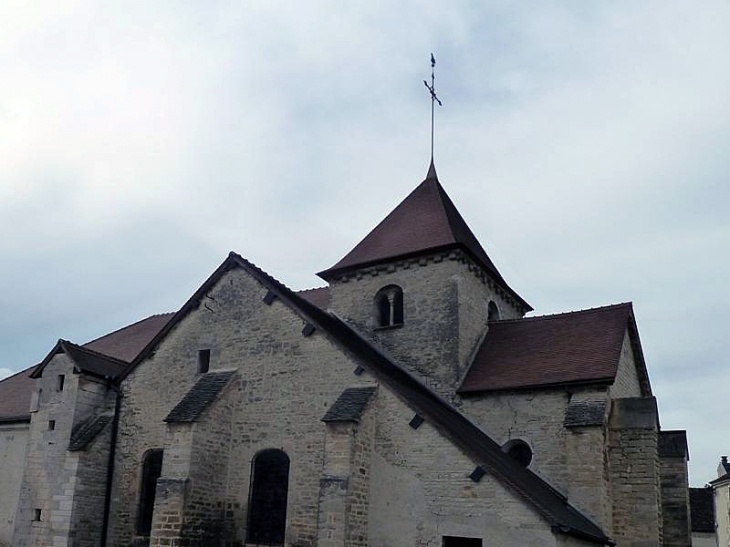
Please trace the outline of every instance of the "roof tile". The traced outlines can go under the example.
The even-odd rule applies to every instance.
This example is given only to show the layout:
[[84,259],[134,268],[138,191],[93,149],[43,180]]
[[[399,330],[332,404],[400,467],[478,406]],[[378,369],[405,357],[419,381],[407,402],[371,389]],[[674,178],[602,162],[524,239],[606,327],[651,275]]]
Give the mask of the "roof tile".
[[359,387],[347,388],[343,392],[328,410],[322,419],[323,422],[346,421],[351,421],[358,422],[368,403],[377,389],[373,386]]
[[625,334],[632,311],[631,303],[626,303],[563,314],[490,322],[487,336],[479,349],[459,390],[460,393],[529,388],[540,386],[602,381],[611,382],[615,377]]
[[213,402],[223,390],[235,373],[235,371],[223,371],[221,372],[209,372],[204,374],[168,415],[164,421],[170,423],[195,422]]

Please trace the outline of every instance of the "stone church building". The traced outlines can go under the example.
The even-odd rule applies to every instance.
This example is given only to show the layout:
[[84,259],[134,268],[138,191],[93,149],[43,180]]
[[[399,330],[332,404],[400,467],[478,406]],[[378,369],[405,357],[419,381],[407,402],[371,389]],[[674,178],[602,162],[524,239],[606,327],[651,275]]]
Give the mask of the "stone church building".
[[176,313],[153,316],[82,345],[61,339],[39,364],[0,382],[0,544],[21,547],[241,546],[246,545],[411,547],[564,546],[613,545],[635,547],[690,545],[685,431],[662,431],[630,302],[553,315],[525,317],[532,309],[501,275],[448,196],[431,166],[426,179],[337,264],[318,273],[328,286],[297,293],[238,254],[231,253]]

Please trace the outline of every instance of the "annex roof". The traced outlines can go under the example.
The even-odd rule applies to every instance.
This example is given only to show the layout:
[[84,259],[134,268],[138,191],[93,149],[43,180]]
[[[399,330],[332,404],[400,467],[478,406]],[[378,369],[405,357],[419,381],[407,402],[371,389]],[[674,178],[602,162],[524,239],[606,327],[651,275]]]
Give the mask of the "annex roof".
[[636,356],[640,382],[645,395],[651,393],[630,302],[614,305],[561,314],[490,322],[488,333],[476,354],[459,390],[460,393],[480,392],[587,383],[612,383],[616,375],[627,327]]
[[443,434],[468,454],[499,481],[514,492],[537,511],[557,532],[579,537],[600,545],[614,545],[596,524],[572,506],[567,499],[530,470],[523,467],[502,451],[500,446],[477,425],[335,315],[320,309],[238,254],[231,252],[228,257],[181,308],[153,339],[131,365],[128,372],[144,360],[179,322],[197,307],[204,295],[231,269],[242,268],[261,283],[273,296],[281,301],[369,371],[376,379],[389,387]]
[[516,292],[509,287],[439,182],[434,170],[429,170],[429,176],[344,257],[332,267],[317,274],[324,279],[328,280],[341,273],[384,262],[452,248],[461,248],[500,285],[529,310],[533,309]]

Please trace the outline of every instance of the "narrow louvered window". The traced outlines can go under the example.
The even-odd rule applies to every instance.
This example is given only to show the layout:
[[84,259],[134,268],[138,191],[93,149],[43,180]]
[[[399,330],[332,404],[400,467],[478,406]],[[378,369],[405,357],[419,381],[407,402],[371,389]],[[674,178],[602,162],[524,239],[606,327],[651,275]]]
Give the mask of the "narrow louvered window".
[[282,450],[270,449],[263,451],[256,455],[253,463],[247,536],[247,543],[263,545],[280,545],[284,544],[288,490],[288,481],[290,460]]

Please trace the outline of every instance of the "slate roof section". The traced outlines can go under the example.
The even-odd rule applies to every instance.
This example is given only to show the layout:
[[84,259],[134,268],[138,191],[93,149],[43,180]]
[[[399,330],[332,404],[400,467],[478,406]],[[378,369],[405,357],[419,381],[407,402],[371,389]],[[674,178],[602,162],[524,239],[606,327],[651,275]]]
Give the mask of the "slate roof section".
[[168,415],[164,421],[170,423],[176,423],[195,422],[214,401],[223,390],[235,374],[235,371],[222,371],[220,372],[209,372],[202,375],[197,382]]
[[330,296],[329,287],[321,287],[297,291],[297,294],[320,309],[326,311],[329,305]]
[[571,401],[568,406],[564,422],[564,427],[595,426],[603,425],[606,408],[606,400],[598,401]]
[[715,519],[713,490],[710,486],[703,488],[690,488],[689,492],[691,531],[699,533],[715,533]]
[[[83,347],[123,361],[131,361],[149,342],[170,319],[174,314],[155,315],[101,337],[90,342]],[[35,365],[0,381],[0,423],[4,423],[30,420],[30,403],[34,386],[34,379],[30,376],[39,365]]]
[[324,279],[328,280],[342,273],[381,263],[449,249],[462,249],[502,287],[515,297],[528,311],[533,309],[514,290],[509,287],[437,179],[434,170],[429,170],[429,176],[344,257],[330,268],[317,274]]
[[604,307],[554,315],[490,322],[488,332],[471,365],[458,391],[462,393],[493,391],[592,383],[612,384],[616,376],[624,338],[627,328],[637,359],[637,367],[643,395],[652,395],[635,323],[631,303],[623,303]]
[[104,429],[113,419],[113,415],[100,415],[86,421],[74,428],[72,432],[68,450],[71,451],[80,451],[85,449]]
[[232,251],[226,259],[134,361],[133,366],[145,359],[174,327],[191,311],[197,307],[199,302],[227,271],[239,267],[245,270],[307,322],[314,324],[318,331],[363,366],[380,382],[388,386],[411,407],[503,484],[535,509],[553,528],[556,532],[578,537],[599,545],[614,545],[596,524],[568,503],[567,499],[539,477],[502,452],[501,447],[480,428],[449,403],[400,366],[334,314],[325,312],[292,291],[268,274]]
[[366,407],[376,390],[375,386],[369,386],[365,387],[359,387],[347,388],[343,392],[333,404],[322,418],[323,422],[347,421],[358,422]]
[[686,431],[682,430],[667,430],[665,431],[660,431],[658,438],[658,455],[661,457],[686,457],[689,459],[688,445],[686,435]]

